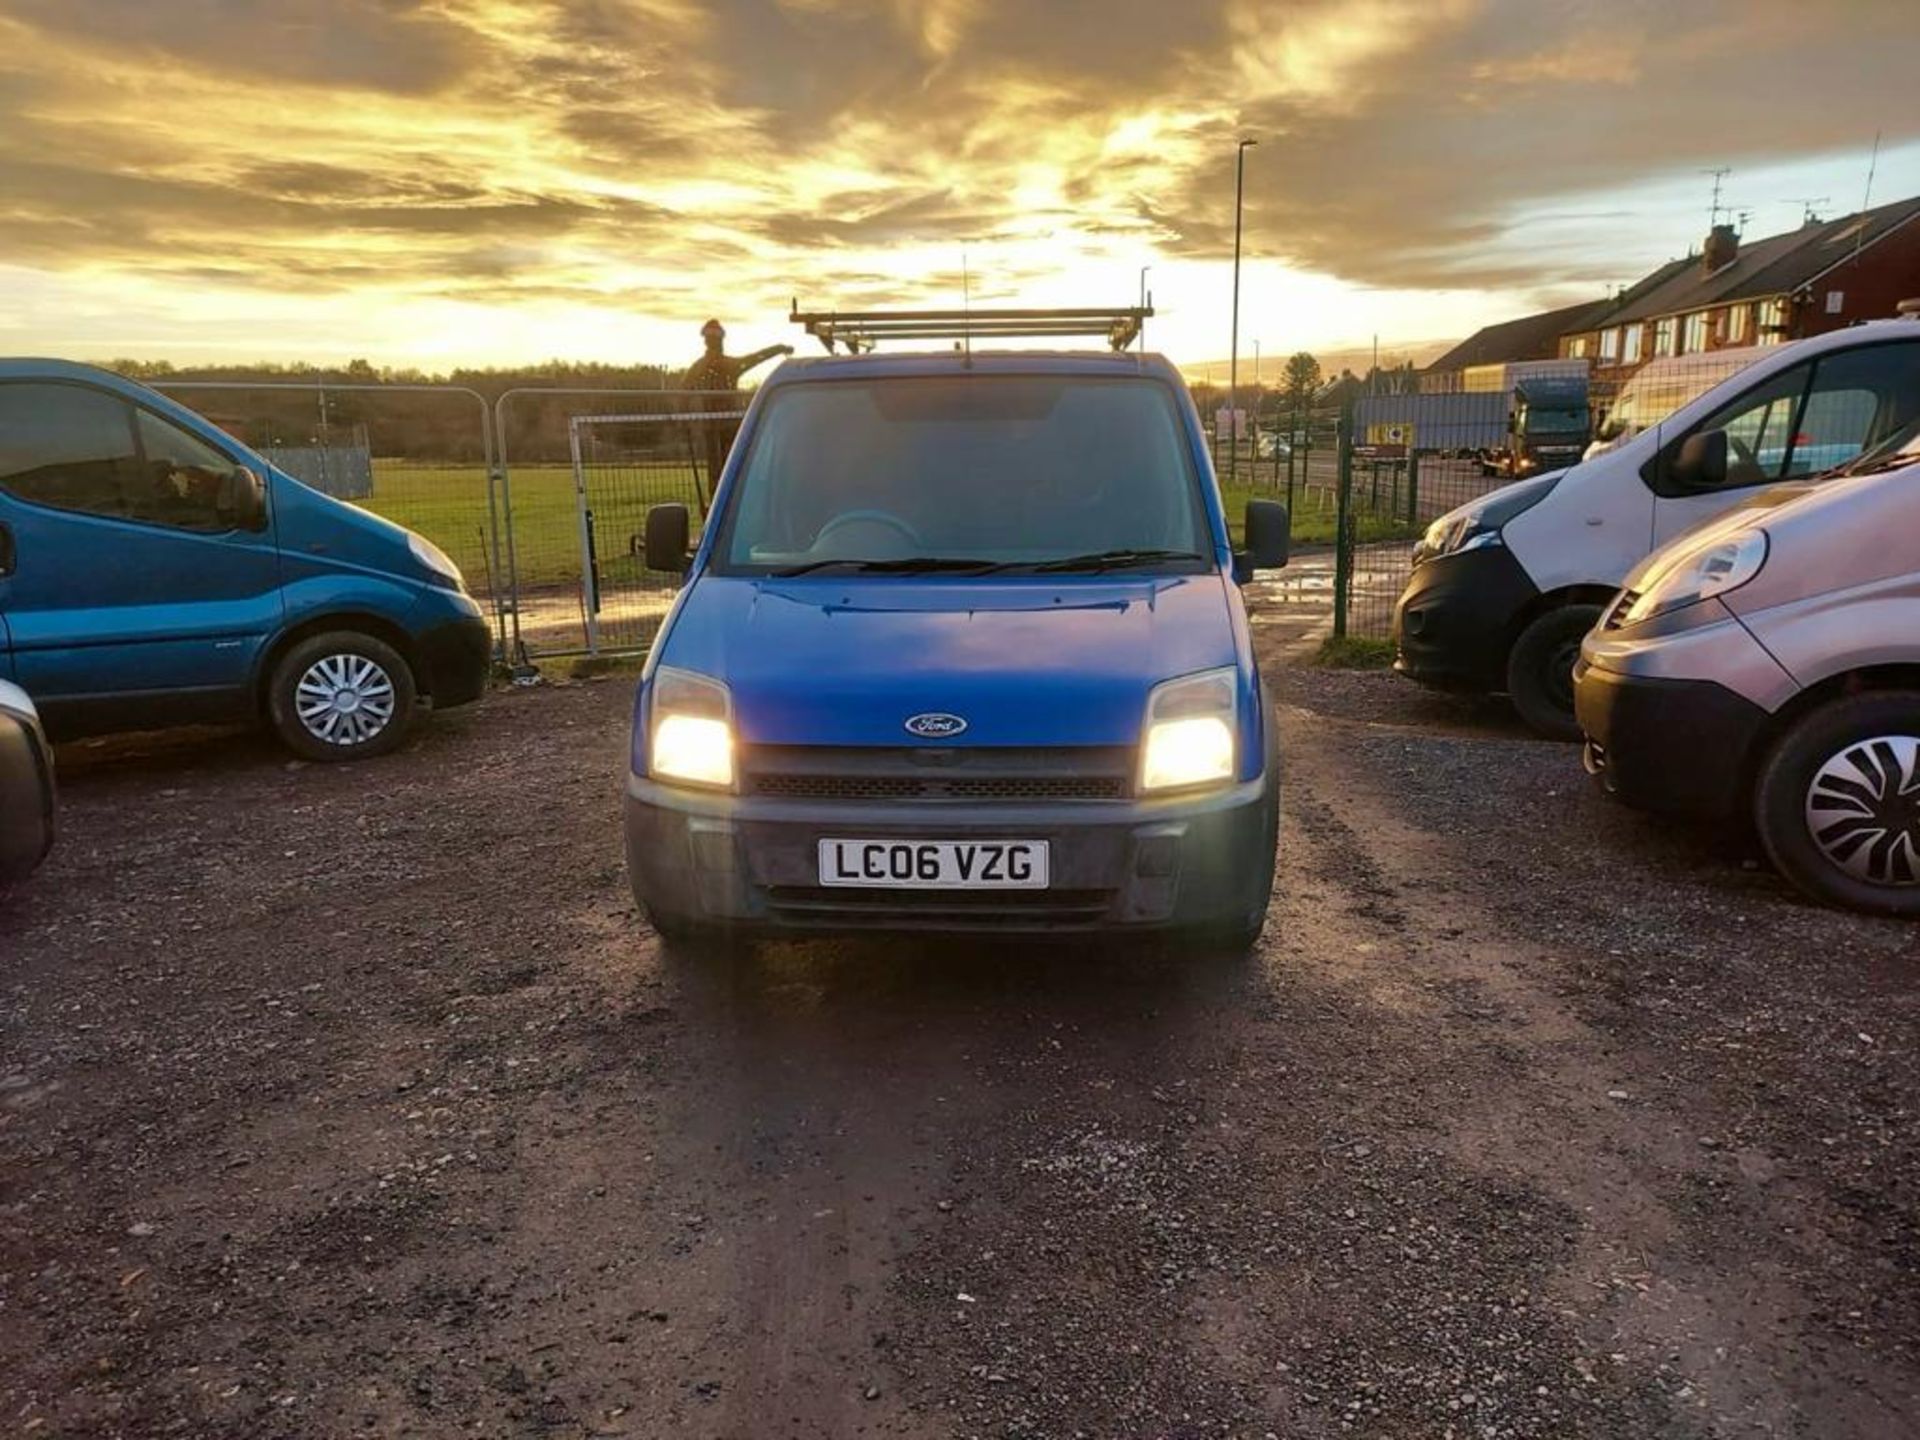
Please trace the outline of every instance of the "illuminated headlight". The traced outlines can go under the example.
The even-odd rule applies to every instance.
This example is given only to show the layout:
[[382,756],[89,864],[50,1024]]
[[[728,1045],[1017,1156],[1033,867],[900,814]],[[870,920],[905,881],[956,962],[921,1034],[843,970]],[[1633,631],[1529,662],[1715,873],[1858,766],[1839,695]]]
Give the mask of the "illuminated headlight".
[[1237,671],[1231,667],[1172,680],[1156,687],[1149,699],[1142,752],[1140,788],[1144,792],[1196,787],[1230,780],[1237,771]]
[[1747,530],[1706,545],[1681,551],[1647,578],[1619,620],[1622,625],[1632,625],[1732,591],[1750,582],[1762,570],[1768,555],[1768,539],[1763,531]]
[[466,588],[463,574],[456,563],[441,549],[420,535],[410,533],[408,537],[410,551],[414,559],[431,573],[444,585],[464,593]]
[[656,672],[653,683],[649,769],[654,778],[714,788],[731,788],[734,778],[730,693],[721,683],[686,671],[663,667]]

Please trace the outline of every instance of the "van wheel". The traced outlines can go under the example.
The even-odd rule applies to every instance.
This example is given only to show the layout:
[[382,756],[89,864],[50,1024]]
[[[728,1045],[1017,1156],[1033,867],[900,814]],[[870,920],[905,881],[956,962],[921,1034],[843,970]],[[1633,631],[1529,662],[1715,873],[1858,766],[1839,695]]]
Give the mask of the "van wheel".
[[1581,733],[1574,714],[1573,673],[1585,635],[1599,622],[1604,608],[1590,604],[1572,604],[1552,610],[1530,622],[1515,642],[1508,659],[1507,690],[1517,712],[1529,727],[1547,738],[1578,741]]
[[298,755],[321,763],[364,759],[389,752],[402,743],[413,722],[418,692],[410,666],[389,644],[358,632],[334,632],[314,636],[295,644],[279,662],[271,680],[268,699],[269,718],[282,741]]
[[1753,798],[1755,824],[1768,854],[1784,876],[1804,893],[1825,902],[1883,914],[1920,916],[1920,691],[1884,691],[1841,698],[1802,717],[1779,739],[1762,765]]

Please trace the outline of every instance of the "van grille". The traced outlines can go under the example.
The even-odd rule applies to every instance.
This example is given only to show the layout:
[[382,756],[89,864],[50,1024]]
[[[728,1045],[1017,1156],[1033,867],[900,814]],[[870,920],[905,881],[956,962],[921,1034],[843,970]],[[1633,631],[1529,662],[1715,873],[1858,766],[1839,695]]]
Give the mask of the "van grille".
[[1603,617],[1602,628],[1609,631],[1619,629],[1624,625],[1626,612],[1640,599],[1639,592],[1628,590],[1621,592]]
[[773,886],[767,892],[768,905],[783,923],[885,928],[889,925],[962,929],[1025,928],[1040,924],[1065,928],[1088,927],[1103,923],[1112,908],[1114,893],[1108,890],[970,890],[960,891],[866,890],[805,886]]
[[1132,792],[1133,751],[1126,747],[989,748],[938,748],[757,746],[743,754],[742,786],[747,794],[794,799],[828,800],[989,801],[1120,801]]

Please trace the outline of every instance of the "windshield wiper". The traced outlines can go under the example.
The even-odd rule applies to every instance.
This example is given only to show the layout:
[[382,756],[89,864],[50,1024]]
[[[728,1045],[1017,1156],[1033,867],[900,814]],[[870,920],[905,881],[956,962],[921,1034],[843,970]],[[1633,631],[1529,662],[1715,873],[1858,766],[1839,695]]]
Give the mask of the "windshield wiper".
[[1093,552],[1033,564],[1026,567],[1037,574],[1080,570],[1099,571],[1136,565],[1179,561],[1202,562],[1206,558],[1197,552],[1171,549],[1137,548],[1124,548]]
[[924,556],[881,560],[823,559],[774,570],[770,574],[782,578],[796,576],[834,567],[844,567],[859,573],[915,574],[922,573],[985,573],[1006,568],[1005,562],[957,557]]
[[1875,474],[1920,463],[1920,454],[1904,452],[1862,462],[1855,462],[1826,473],[1840,477],[1853,477]]

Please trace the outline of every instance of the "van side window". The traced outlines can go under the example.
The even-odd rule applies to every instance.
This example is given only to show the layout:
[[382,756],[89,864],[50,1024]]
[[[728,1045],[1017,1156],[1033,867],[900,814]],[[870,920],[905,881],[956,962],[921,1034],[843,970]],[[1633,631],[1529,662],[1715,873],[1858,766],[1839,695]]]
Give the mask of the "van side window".
[[137,485],[139,464],[131,406],[121,399],[88,388],[59,384],[24,383],[0,385],[0,488],[22,500],[54,508],[117,518],[129,518],[128,496]]
[[173,424],[143,409],[138,413],[138,434],[144,461],[144,486],[136,502],[138,510],[133,519],[217,534],[234,528],[228,491],[236,468],[234,462]]
[[176,426],[121,399],[87,387],[62,384],[0,384],[0,489],[22,500],[63,511],[210,533],[233,530],[231,489],[235,467],[231,460]]
[[1688,432],[1673,437],[1644,473],[1657,494],[1670,496],[1693,493],[1668,471],[1687,435],[1722,430],[1728,438],[1728,474],[1720,489],[1733,489],[1820,474],[1853,459],[1920,413],[1920,343],[1898,342],[1842,350],[1793,367],[1739,396]]

